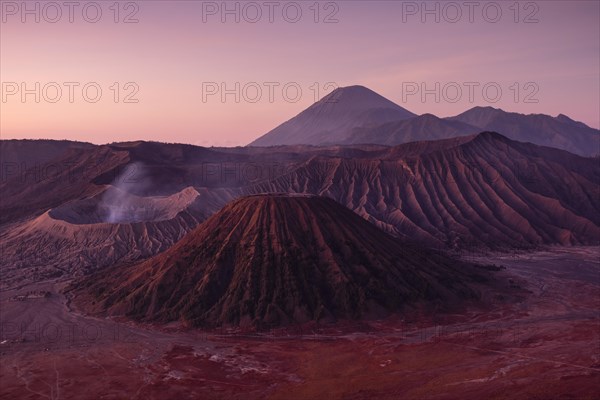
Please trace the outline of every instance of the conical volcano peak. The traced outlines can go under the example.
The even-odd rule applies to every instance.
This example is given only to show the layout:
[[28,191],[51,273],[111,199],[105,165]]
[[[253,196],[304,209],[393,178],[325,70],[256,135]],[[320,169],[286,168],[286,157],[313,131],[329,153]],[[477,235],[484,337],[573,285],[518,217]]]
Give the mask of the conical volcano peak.
[[340,87],[334,90],[329,94],[323,97],[320,102],[331,103],[343,102],[356,107],[380,107],[399,108],[399,106],[391,101],[372,90],[366,87],[358,85],[352,85],[354,86]]
[[267,146],[305,144],[316,145],[345,143],[352,133],[353,128],[372,126],[386,122],[404,120],[416,115],[364,86],[350,86],[337,88],[296,116],[251,143],[250,146]]
[[400,312],[422,302],[443,307],[479,298],[479,284],[488,281],[488,272],[456,260],[407,246],[333,200],[325,197],[278,193],[246,196],[230,203],[169,250],[137,265],[122,267],[102,274],[75,289],[94,306],[89,306],[100,313],[121,314],[140,320],[164,322],[179,320],[194,326],[247,325],[258,327],[264,324],[279,325],[324,320],[330,321],[387,315],[391,312]]

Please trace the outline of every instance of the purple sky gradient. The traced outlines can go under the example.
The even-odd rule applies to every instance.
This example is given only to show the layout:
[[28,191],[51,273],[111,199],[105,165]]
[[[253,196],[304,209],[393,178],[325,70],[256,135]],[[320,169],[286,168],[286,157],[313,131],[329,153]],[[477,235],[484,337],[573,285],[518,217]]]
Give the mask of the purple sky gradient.
[[[111,2],[101,2],[103,15],[97,24],[84,21],[80,7],[75,11],[73,24],[68,21],[67,8],[58,23],[46,22],[42,10],[38,24],[31,15],[23,24],[20,14],[9,15],[4,1],[0,37],[0,79],[5,90],[7,82],[26,83],[29,88],[51,82],[97,82],[104,92],[96,104],[84,100],[80,88],[75,90],[73,104],[68,101],[67,88],[63,86],[63,97],[55,104],[42,97],[38,104],[30,94],[23,103],[19,94],[2,98],[0,120],[1,138],[63,138],[101,143],[139,139],[190,143],[198,145],[245,145],[315,102],[314,82],[320,87],[318,98],[328,93],[324,87],[329,81],[341,86],[360,84],[370,88],[417,114],[429,112],[442,117],[453,115],[477,105],[488,105],[522,113],[565,114],[596,128],[600,127],[600,7],[598,1],[544,1],[519,3],[519,22],[515,22],[514,1],[496,2],[503,12],[498,23],[487,21],[495,16],[491,5],[484,16],[482,7],[492,2],[477,2],[472,23],[462,1],[457,2],[463,14],[456,24],[448,21],[456,14],[442,2],[427,2],[428,8],[441,7],[439,24],[431,14],[421,23],[421,15],[403,15],[403,9],[422,2],[338,1],[334,24],[322,20],[336,8],[321,1],[319,23],[314,23],[313,1],[299,3],[303,13],[298,23],[285,21],[282,9],[287,2],[278,2],[272,24],[261,0],[262,16],[258,22],[236,21],[231,14],[224,24],[218,15],[203,16],[203,9],[210,3],[197,1],[138,1],[137,23],[125,24],[121,20],[134,9],[120,10],[119,23],[114,23]],[[238,104],[232,94],[223,102],[218,94],[203,100],[203,84],[207,82],[224,83],[230,88],[256,82],[262,87],[262,97],[255,103],[242,95]],[[432,88],[455,82],[465,90],[454,103],[455,92],[451,89],[437,101],[432,93],[423,100],[419,94],[408,96],[403,91],[412,82]],[[281,86],[294,81],[303,90],[298,102],[285,101]],[[138,103],[123,103],[124,84],[133,81],[139,88]],[[498,102],[484,99],[482,85],[492,82],[503,90]],[[279,82],[271,103],[264,82]],[[464,82],[479,82],[471,103]],[[110,86],[119,81],[121,98],[116,104]],[[536,23],[522,22],[533,11]],[[538,103],[525,102],[526,96],[537,90],[530,98]],[[228,7],[234,8],[236,2],[227,2]],[[295,15],[289,7],[289,19]],[[249,89],[248,98],[256,94]]]

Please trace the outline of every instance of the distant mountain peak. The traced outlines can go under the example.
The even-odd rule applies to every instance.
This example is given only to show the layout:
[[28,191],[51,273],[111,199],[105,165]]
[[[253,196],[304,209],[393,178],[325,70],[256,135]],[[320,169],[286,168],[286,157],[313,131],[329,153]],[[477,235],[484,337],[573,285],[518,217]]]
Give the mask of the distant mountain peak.
[[475,106],[461,114],[474,113],[478,113],[495,114],[508,113],[508,112],[500,108],[496,108],[491,106]]
[[250,146],[268,146],[305,144],[316,145],[324,145],[344,143],[352,133],[353,129],[362,127],[373,126],[392,121],[399,121],[417,116],[398,105],[368,88],[358,85],[344,87],[339,87],[291,119],[251,143]]
[[556,117],[554,118],[557,120],[561,122],[566,123],[580,127],[590,128],[589,127],[589,126],[584,123],[580,121],[577,121],[571,118],[566,115],[561,113]]
[[437,116],[433,114],[429,113],[426,113],[422,114],[415,118],[417,118],[427,120],[439,120],[441,119]]
[[491,110],[494,110],[503,111],[502,109],[491,106],[476,106],[471,109]]
[[574,120],[563,114],[554,117],[543,114],[526,114],[508,111],[488,105],[474,107],[456,116],[445,118],[441,118],[429,113],[418,116],[361,84],[337,88],[296,116],[252,142],[250,146],[308,145],[321,146],[352,144],[369,144],[396,145],[409,142],[471,135],[484,131],[498,132],[508,138],[522,142],[529,142],[544,146],[560,148],[584,156],[593,156],[600,153],[600,131]]
[[388,108],[397,109],[402,107],[382,96],[376,92],[364,86],[358,85],[351,85],[353,86],[339,87],[334,90],[312,106],[313,107],[323,103],[333,104],[342,102],[346,105],[358,108],[365,108],[369,107],[374,108]]
[[334,92],[356,92],[361,93],[359,92],[369,93],[373,93],[377,94],[377,93],[370,89],[364,86],[360,85],[352,85],[348,86],[341,86],[335,89]]
[[485,131],[491,131],[498,132],[510,139],[522,142],[528,142],[544,146],[558,148],[585,156],[593,156],[599,153],[600,145],[600,131],[589,127],[562,114],[556,117],[543,114],[525,114],[505,111],[491,107],[475,107],[456,116],[447,118],[447,120],[458,121],[471,125]]

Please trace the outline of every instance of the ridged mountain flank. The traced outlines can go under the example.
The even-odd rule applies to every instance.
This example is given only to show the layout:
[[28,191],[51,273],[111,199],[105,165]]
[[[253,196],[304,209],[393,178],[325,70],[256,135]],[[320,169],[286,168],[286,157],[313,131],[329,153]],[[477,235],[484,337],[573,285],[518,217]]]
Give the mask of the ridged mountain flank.
[[76,299],[91,312],[123,315],[137,320],[161,322],[180,320],[192,326],[242,325],[247,326],[280,325],[320,320],[352,319],[383,315],[418,304],[445,308],[480,298],[479,285],[490,282],[490,272],[439,254],[428,254],[416,248],[408,247],[333,200],[324,197],[283,194],[270,194],[243,197],[229,204],[185,237],[169,250],[141,263],[117,267],[75,284]]
[[487,247],[498,249],[520,247],[532,247],[548,244],[573,245],[597,245],[600,236],[600,166],[595,159],[581,157],[561,150],[513,141],[497,133],[485,132],[474,136],[401,145],[371,158],[315,157],[286,175],[252,188],[257,192],[304,192],[330,197],[387,231],[408,238],[449,248]]

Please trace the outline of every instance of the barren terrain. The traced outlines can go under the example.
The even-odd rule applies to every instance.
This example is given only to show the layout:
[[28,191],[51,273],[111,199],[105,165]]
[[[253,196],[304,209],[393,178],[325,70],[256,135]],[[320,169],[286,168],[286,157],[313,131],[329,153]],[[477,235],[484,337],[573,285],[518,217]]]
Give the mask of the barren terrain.
[[531,292],[523,303],[500,305],[488,313],[475,312],[406,321],[392,318],[355,324],[299,326],[256,334],[221,330],[201,331],[184,331],[176,325],[156,327],[82,316],[71,310],[60,291],[67,282],[46,282],[1,292],[0,396],[4,399],[162,399],[166,398],[243,399],[306,399],[319,398],[342,399],[483,399],[521,398],[526,399],[594,399],[600,396],[600,273],[598,247],[555,248],[533,253],[474,256],[468,258],[506,266],[513,283]]

